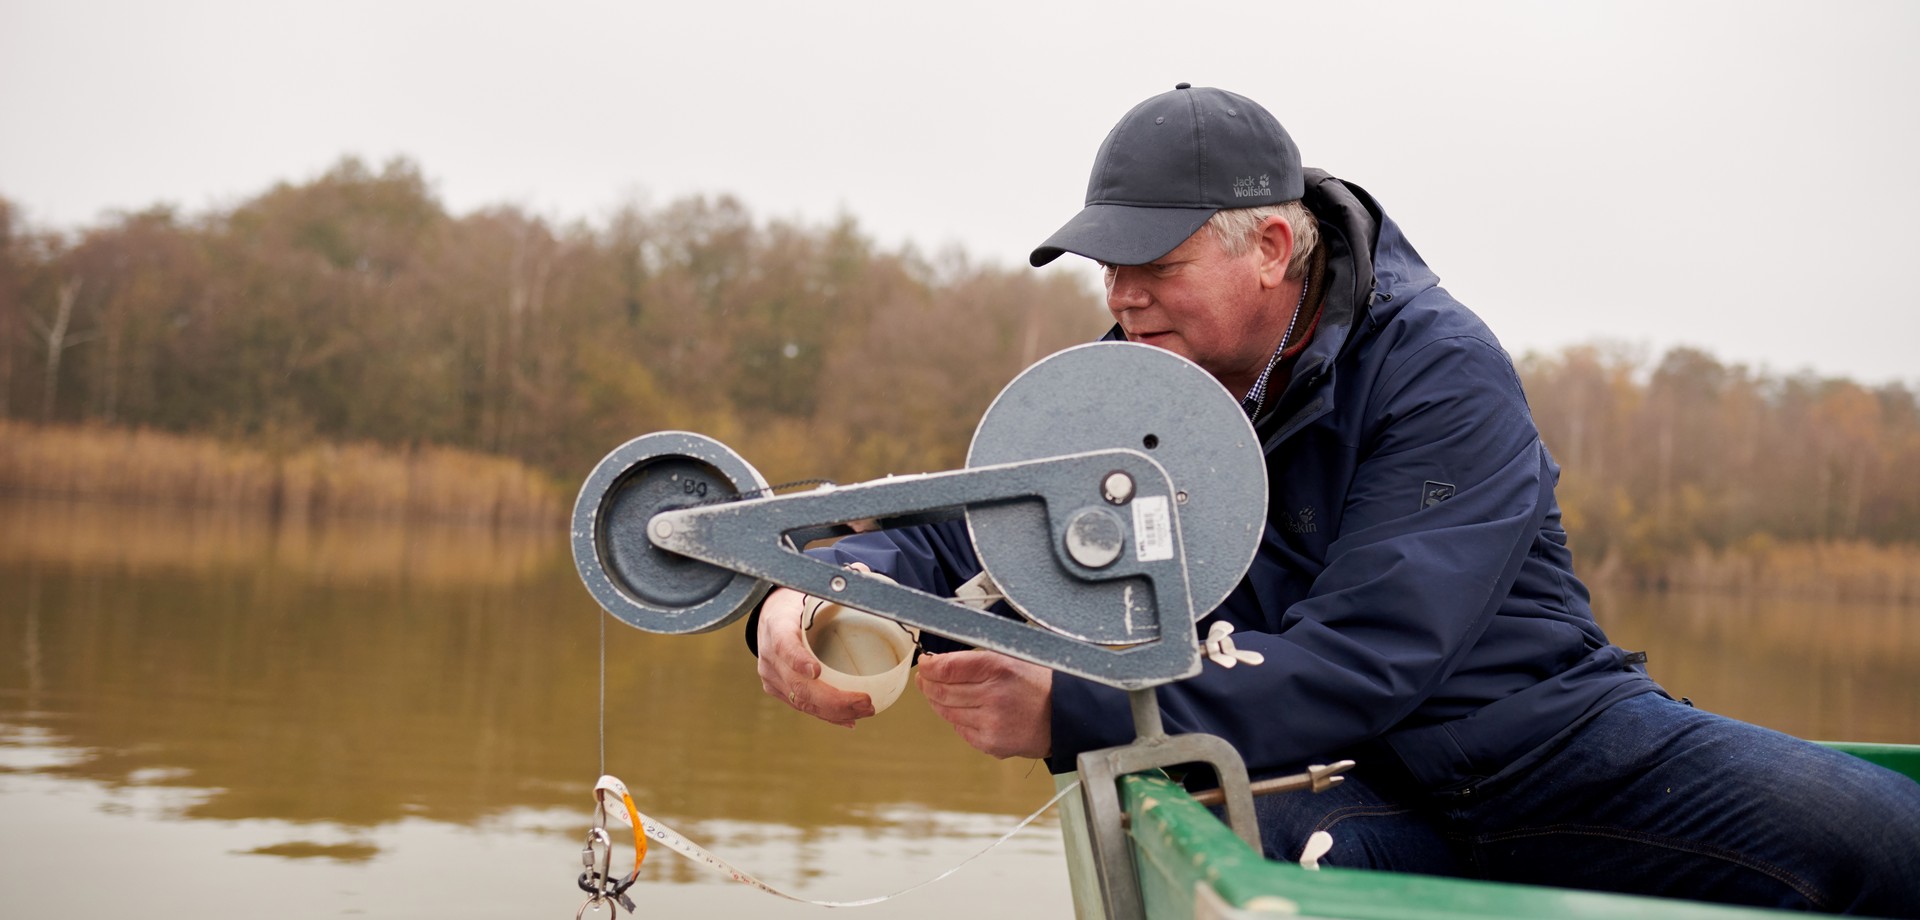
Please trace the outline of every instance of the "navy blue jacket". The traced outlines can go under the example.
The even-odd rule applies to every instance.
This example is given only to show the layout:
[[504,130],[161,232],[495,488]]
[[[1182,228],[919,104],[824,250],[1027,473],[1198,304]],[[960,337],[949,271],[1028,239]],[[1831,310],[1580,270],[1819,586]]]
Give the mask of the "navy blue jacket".
[[[1462,789],[1542,755],[1557,738],[1619,699],[1660,689],[1597,627],[1572,562],[1554,493],[1559,471],[1539,437],[1512,363],[1484,323],[1451,297],[1366,191],[1309,169],[1306,204],[1320,219],[1328,260],[1322,316],[1285,390],[1256,424],[1269,464],[1269,510],[1263,543],[1242,583],[1199,626],[1202,635],[1215,618],[1234,624],[1236,645],[1265,654],[1264,665],[1227,669],[1208,663],[1198,677],[1157,689],[1168,731],[1214,733],[1234,743],[1256,776],[1342,756],[1398,763],[1418,785],[1436,793]],[[827,552],[840,562],[859,560],[905,584],[944,595],[979,570],[962,522],[852,536]],[[1124,743],[1133,735],[1123,692],[1057,672],[1053,681],[1051,769],[1069,771],[1078,752]]]

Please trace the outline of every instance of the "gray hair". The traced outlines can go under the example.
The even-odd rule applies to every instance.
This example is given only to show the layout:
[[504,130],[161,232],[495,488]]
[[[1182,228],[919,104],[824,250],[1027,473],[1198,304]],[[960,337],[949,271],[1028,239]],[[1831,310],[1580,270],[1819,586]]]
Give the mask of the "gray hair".
[[1300,200],[1249,208],[1225,209],[1216,212],[1206,223],[1229,256],[1242,256],[1250,247],[1257,229],[1266,218],[1276,216],[1284,218],[1292,230],[1294,247],[1285,275],[1288,279],[1299,279],[1306,274],[1313,252],[1319,241],[1318,221]]

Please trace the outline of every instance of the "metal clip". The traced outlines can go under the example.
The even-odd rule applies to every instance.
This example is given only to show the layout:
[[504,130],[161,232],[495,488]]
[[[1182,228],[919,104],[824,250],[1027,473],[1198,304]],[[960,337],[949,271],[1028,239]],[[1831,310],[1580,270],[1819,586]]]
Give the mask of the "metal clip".
[[[576,884],[590,896],[577,913],[576,920],[580,920],[590,908],[599,909],[603,904],[615,918],[622,907],[631,915],[637,908],[626,892],[636,881],[646,850],[643,828],[626,787],[615,777],[604,775],[594,789],[595,813],[582,854],[583,871]],[[606,829],[610,816],[620,823],[628,824],[634,828],[636,853],[633,871],[624,878],[616,880],[611,874],[612,840]],[[625,807],[624,813],[609,811],[607,797],[616,795]]]
[[577,882],[579,888],[588,893],[589,897],[576,914],[576,920],[580,920],[590,907],[597,909],[603,904],[610,913],[609,917],[618,917],[618,904],[611,900],[608,888],[612,850],[611,836],[604,829],[604,809],[596,808],[595,825],[589,830],[582,853],[582,862],[584,869]]
[[587,841],[582,853],[583,873],[583,887],[590,881],[595,881],[607,878],[610,874],[611,852],[611,837],[599,823],[588,831]]

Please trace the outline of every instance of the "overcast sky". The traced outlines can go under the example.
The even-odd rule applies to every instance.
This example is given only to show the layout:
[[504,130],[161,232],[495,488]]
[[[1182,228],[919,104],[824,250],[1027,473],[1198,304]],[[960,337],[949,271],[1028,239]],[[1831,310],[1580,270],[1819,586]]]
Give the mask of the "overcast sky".
[[[1454,293],[1484,316],[1515,355],[1601,339],[1642,345],[1654,353],[1685,343],[1754,368],[1919,383],[1920,303],[1905,285],[1920,237],[1920,3],[1786,2],[1047,2],[505,2],[411,3],[404,0],[0,0],[0,190],[38,227],[72,229],[165,201],[192,213],[230,206],[282,180],[310,180],[343,155],[414,158],[453,212],[512,203],[560,221],[598,221],[626,201],[657,206],[690,194],[734,193],[758,216],[824,223],[848,214],[885,246],[962,247],[976,259],[1013,265],[1079,207],[1091,158],[1109,126],[1134,103],[1183,81],[1232,89],[1265,104],[1291,131],[1307,161],[1373,191]],[[1071,256],[1045,271],[1092,272]]]

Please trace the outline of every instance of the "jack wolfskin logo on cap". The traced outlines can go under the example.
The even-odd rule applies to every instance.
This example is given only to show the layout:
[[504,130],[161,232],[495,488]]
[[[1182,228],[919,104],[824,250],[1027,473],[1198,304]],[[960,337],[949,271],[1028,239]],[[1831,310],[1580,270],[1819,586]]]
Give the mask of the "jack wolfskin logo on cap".
[[1257,177],[1239,177],[1234,180],[1234,197],[1247,197],[1272,196],[1272,191],[1268,174],[1263,174]]
[[1457,489],[1453,484],[1433,481],[1425,481],[1423,488],[1422,509],[1430,507],[1453,497]]

